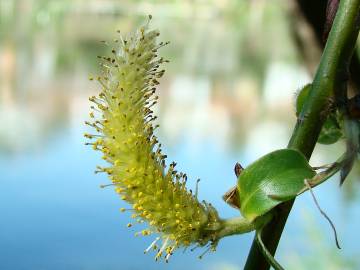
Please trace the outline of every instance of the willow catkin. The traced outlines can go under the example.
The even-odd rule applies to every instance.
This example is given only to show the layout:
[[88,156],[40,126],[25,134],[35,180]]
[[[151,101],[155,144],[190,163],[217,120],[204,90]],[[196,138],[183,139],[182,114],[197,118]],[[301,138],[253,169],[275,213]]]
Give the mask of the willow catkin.
[[165,70],[160,70],[160,66],[167,61],[158,57],[157,50],[167,43],[157,42],[158,30],[149,30],[147,24],[125,38],[115,41],[116,48],[112,49],[112,57],[102,57],[102,75],[97,78],[102,88],[100,95],[89,98],[94,103],[90,116],[93,122],[86,122],[96,130],[97,135],[85,134],[95,150],[100,150],[103,154],[103,159],[109,163],[109,167],[98,167],[98,171],[106,172],[120,197],[127,202],[132,205],[132,217],[138,222],[145,222],[150,226],[141,232],[142,236],[155,233],[159,235],[146,251],[152,248],[157,249],[156,240],[162,240],[157,252],[156,259],[164,256],[167,260],[176,248],[197,245],[203,246],[209,244],[210,248],[215,249],[218,239],[216,232],[221,228],[221,222],[215,209],[205,202],[199,202],[196,196],[186,189],[187,175],[175,170],[175,162],[166,167],[165,161],[166,155],[162,154],[161,147],[153,131],[159,126],[154,124],[155,117],[151,108],[157,103],[156,87],[159,83],[158,79],[163,76]]

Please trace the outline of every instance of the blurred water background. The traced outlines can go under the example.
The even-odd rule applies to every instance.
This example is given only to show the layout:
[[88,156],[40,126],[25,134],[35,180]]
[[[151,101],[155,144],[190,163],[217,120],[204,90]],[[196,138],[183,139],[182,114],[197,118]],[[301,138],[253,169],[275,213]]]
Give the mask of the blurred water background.
[[[0,0],[0,250],[0,270],[51,269],[175,269],[242,270],[253,237],[252,233],[221,240],[217,252],[208,254],[202,260],[196,259],[202,250],[178,252],[172,257],[170,263],[155,262],[152,255],[144,255],[143,251],[153,238],[135,238],[133,233],[141,228],[125,228],[130,216],[118,212],[125,205],[111,188],[100,189],[98,185],[108,183],[106,176],[93,174],[95,166],[101,162],[99,154],[84,145],[85,140],[82,135],[88,129],[83,123],[88,118],[89,106],[88,97],[99,91],[99,86],[88,80],[88,76],[99,71],[96,55],[105,55],[110,49],[98,41],[116,39],[116,30],[127,33],[145,22],[147,14],[153,14],[151,26],[160,30],[162,41],[172,42],[160,51],[170,61],[158,91],[160,99],[157,109],[160,127],[158,133],[169,162],[176,160],[179,167],[190,176],[189,187],[194,189],[197,178],[201,178],[199,196],[215,205],[223,217],[235,216],[239,213],[225,204],[220,197],[237,181],[232,170],[237,160],[244,166],[267,152],[286,146],[294,125],[294,97],[297,90],[312,79],[294,43],[291,31],[291,0],[174,0],[164,1],[120,0],[62,0]],[[316,208],[309,194],[303,194],[297,201],[288,221],[277,255],[288,269],[360,269],[360,218],[359,168],[339,190],[337,177],[316,189],[318,199],[336,225],[343,250],[336,249],[331,230]],[[344,150],[343,142],[327,147],[318,145],[311,161],[314,166],[334,161]]]

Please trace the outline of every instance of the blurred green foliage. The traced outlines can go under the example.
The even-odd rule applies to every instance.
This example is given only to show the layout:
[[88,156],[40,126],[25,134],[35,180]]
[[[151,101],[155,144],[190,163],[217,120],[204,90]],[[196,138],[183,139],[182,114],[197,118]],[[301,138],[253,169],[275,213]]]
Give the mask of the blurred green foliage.
[[296,52],[288,33],[286,7],[281,0],[276,0],[277,4],[265,1],[227,0],[191,1],[138,1],[134,0],[112,1],[88,1],[78,0],[74,1],[36,0],[1,1],[0,16],[0,46],[10,43],[18,50],[26,51],[31,55],[37,42],[46,43],[42,46],[51,46],[56,56],[54,71],[67,71],[72,72],[78,62],[84,63],[87,69],[91,69],[96,62],[94,55],[103,54],[105,50],[97,43],[100,39],[111,40],[115,35],[115,29],[129,30],[144,21],[145,16],[150,12],[154,17],[153,24],[160,28],[164,39],[171,40],[174,45],[168,46],[165,53],[176,64],[170,65],[170,70],[178,72],[187,72],[214,77],[232,77],[241,71],[257,79],[261,83],[265,74],[268,63],[276,58],[291,62],[297,59]]

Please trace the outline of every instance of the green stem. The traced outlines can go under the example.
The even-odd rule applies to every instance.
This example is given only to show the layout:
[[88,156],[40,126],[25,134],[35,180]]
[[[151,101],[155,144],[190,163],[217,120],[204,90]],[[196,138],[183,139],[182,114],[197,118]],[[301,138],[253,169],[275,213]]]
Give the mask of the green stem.
[[218,235],[219,239],[228,236],[236,234],[240,234],[250,232],[256,230],[256,226],[255,223],[250,222],[244,218],[242,217],[236,217],[229,219],[223,220],[223,224],[222,228],[219,232]]
[[268,223],[272,218],[273,214],[271,212],[267,214],[259,217],[258,218],[251,222],[246,219],[242,217],[237,217],[224,220],[222,220],[222,227],[218,233],[217,232],[218,239],[228,236],[237,234],[241,234],[250,232],[258,229],[264,227],[264,225]]
[[[287,148],[297,149],[305,155],[309,160],[313,151],[323,124],[328,114],[332,99],[336,96],[344,96],[346,88],[344,90],[344,83],[347,79],[347,74],[348,66],[354,50],[359,30],[359,22],[360,0],[341,0],[340,4],[326,45],[308,97],[305,102]],[[288,216],[295,200],[291,200],[278,206],[274,211],[277,211],[277,217],[264,227],[262,234],[262,239],[264,244],[272,255],[274,255],[277,247]],[[254,239],[244,270],[266,270],[270,268],[269,264],[263,256],[255,239]]]

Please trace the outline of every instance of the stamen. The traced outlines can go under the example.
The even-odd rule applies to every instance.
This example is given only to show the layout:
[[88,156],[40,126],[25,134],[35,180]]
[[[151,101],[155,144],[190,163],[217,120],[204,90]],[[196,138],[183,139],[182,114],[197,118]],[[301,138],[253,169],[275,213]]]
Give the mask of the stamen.
[[175,246],[172,246],[169,251],[165,257],[166,264],[167,263],[168,263],[170,258],[173,253],[173,251],[175,248]]
[[166,247],[169,240],[169,237],[167,237],[164,242],[162,246],[156,256],[155,259],[156,260],[161,257],[162,254]]
[[157,237],[148,247],[149,248],[145,249],[144,254],[146,254],[149,250],[153,248],[153,247],[157,242],[160,238],[161,237]]
[[197,198],[198,194],[198,190],[200,179],[197,179],[195,193],[195,198]]
[[197,257],[200,259],[202,259],[204,256],[206,254],[211,250],[212,246],[210,243],[209,245],[203,253],[199,256]]
[[[100,185],[100,188],[105,188],[106,187],[118,185],[116,183],[112,183],[110,184],[104,184]],[[101,172],[103,172],[102,170]]]
[[201,246],[200,244],[195,244],[197,245],[189,250],[192,252]]

